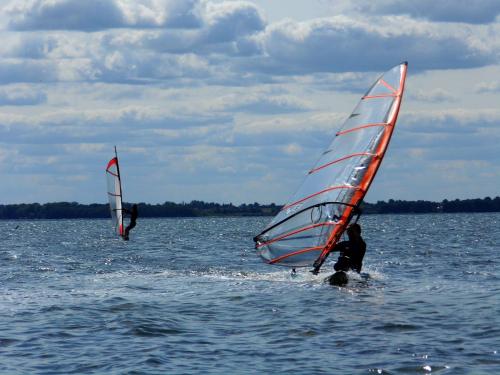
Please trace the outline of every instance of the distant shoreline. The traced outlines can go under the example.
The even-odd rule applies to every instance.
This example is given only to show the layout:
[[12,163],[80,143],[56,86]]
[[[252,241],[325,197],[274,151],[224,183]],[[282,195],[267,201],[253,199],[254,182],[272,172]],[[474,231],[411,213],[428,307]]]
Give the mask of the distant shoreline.
[[[193,201],[186,203],[166,202],[162,204],[154,204],[138,203],[140,217],[199,217],[250,216],[273,216],[279,212],[281,205],[271,204],[242,204],[237,206],[230,203],[224,204],[199,201]],[[448,200],[437,202],[419,200],[417,201],[391,200],[372,203],[363,203],[362,208],[363,214],[407,214],[430,213],[449,213],[500,212],[500,197],[493,198],[487,197],[482,199]],[[25,219],[64,219],[109,218],[109,204],[82,204],[75,202],[54,202],[42,204],[37,203],[0,205],[0,220]],[[124,203],[125,208],[131,204]]]

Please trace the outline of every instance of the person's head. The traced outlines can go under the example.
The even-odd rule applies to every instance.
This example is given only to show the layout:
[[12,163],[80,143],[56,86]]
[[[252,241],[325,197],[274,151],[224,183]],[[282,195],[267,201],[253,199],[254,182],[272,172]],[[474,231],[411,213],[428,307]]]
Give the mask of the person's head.
[[359,224],[355,223],[349,226],[347,230],[347,233],[350,238],[353,237],[360,237],[361,235],[361,228]]

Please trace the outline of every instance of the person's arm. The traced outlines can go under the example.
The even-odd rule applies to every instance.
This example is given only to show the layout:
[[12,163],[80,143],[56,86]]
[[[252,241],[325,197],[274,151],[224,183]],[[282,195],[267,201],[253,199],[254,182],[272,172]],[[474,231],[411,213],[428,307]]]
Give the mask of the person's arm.
[[331,252],[337,251],[342,252],[346,252],[349,248],[350,241],[343,241],[339,243],[338,243]]

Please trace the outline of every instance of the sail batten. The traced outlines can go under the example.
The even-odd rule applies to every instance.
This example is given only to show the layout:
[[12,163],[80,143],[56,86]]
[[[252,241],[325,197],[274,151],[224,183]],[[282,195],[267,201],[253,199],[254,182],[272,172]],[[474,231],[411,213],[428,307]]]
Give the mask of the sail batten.
[[332,142],[321,155],[315,166],[311,169],[300,187],[273,219],[262,233],[255,238],[257,248],[261,257],[268,263],[293,267],[308,266],[322,262],[337,242],[354,215],[359,214],[358,208],[371,184],[383,158],[393,131],[401,102],[406,74],[407,64],[403,63],[393,68],[379,77],[359,102],[336,134]]
[[[306,231],[319,227],[323,226],[334,225],[335,224],[328,222],[324,222],[326,223],[320,223],[316,224],[296,230],[282,235],[273,239],[273,240],[263,243],[257,245],[257,247],[267,246],[268,245],[274,242],[279,241],[286,239],[286,238],[302,232]],[[315,236],[310,236],[304,237],[304,236],[300,238],[308,238],[313,237]]]
[[380,83],[387,87],[388,88],[394,93],[397,93],[397,90],[394,88],[383,79],[380,79],[379,82]]
[[349,189],[353,188],[353,186],[347,185],[340,185],[338,186],[332,186],[320,191],[314,193],[297,201],[288,204],[284,206],[281,210],[285,210],[304,202],[305,201],[313,198],[321,194],[323,194],[329,192],[333,190],[344,189]]
[[357,153],[351,154],[327,163],[313,169],[308,172],[310,174],[314,173],[324,168],[326,168],[332,165],[343,161],[353,157],[360,156],[375,156],[375,154],[364,152],[362,153]]
[[375,99],[391,97],[395,97],[398,95],[394,93],[391,94],[386,94],[372,95],[368,95],[363,97],[362,100],[371,99]]
[[371,124],[366,124],[358,126],[354,128],[349,129],[337,132],[336,135],[337,136],[338,136],[350,133],[355,131],[362,130],[373,127],[381,127],[386,126],[389,124],[387,123],[373,123]]

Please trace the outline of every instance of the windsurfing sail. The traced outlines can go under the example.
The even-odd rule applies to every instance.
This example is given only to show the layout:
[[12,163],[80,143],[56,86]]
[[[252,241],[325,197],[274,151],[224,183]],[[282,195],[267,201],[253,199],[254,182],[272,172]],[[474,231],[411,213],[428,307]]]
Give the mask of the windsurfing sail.
[[370,186],[383,158],[395,126],[399,111],[403,93],[407,69],[407,62],[396,66],[379,77],[359,102],[352,113],[343,124],[331,143],[308,174],[298,190],[260,234],[253,239],[260,255],[267,263],[292,267],[320,266],[338,241],[353,217],[360,214],[359,207]]
[[115,146],[115,157],[108,162],[106,169],[107,191],[110,207],[111,216],[115,231],[118,235],[122,236],[124,232],[122,205],[122,193],[120,173],[117,154]]

